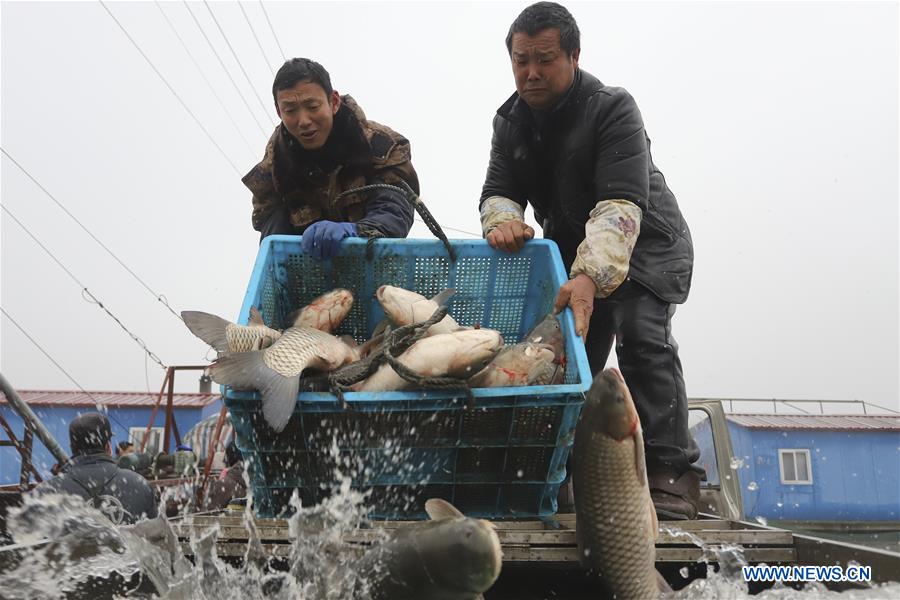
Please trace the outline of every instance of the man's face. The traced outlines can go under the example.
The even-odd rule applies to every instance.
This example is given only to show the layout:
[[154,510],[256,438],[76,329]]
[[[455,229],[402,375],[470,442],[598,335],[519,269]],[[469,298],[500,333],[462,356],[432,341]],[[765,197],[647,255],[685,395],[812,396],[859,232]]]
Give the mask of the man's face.
[[320,85],[307,81],[300,81],[289,89],[281,90],[276,93],[276,110],[288,132],[299,142],[304,149],[311,150],[321,148],[326,142],[332,130],[334,117],[340,107],[340,97],[337,91],[333,91],[330,99]]
[[579,49],[575,51],[571,57],[560,48],[560,34],[557,28],[549,28],[538,32],[534,37],[521,32],[513,34],[512,41],[511,60],[517,90],[519,94],[531,108],[538,110],[547,110],[553,108],[566,93],[573,82],[578,66]]

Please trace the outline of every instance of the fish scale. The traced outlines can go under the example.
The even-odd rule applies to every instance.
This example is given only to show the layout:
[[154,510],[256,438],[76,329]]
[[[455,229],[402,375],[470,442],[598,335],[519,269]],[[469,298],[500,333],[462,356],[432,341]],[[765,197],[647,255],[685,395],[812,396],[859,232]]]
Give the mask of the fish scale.
[[342,343],[331,335],[316,329],[305,327],[295,327],[287,330],[279,341],[264,352],[263,359],[265,365],[285,377],[293,377],[298,375],[312,363],[317,355],[321,355],[323,351],[332,354],[329,350],[334,346]]
[[601,432],[591,432],[586,441],[579,430],[576,434],[575,463],[573,471],[578,517],[577,523],[578,545],[585,566],[600,573],[620,598],[655,598],[660,595],[655,572],[655,547],[649,496],[636,476],[635,463],[635,438],[630,436],[618,441]]
[[280,338],[282,334],[278,331],[265,326],[252,325],[248,326],[229,324],[225,330],[226,337],[229,349],[233,352],[249,351],[260,347],[264,348],[269,344],[265,344],[266,338],[270,339],[270,344]]

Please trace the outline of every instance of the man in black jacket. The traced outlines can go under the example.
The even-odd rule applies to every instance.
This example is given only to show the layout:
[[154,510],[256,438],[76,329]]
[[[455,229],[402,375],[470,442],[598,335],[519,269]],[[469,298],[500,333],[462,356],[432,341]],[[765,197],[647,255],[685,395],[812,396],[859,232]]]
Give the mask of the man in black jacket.
[[111,455],[111,429],[108,418],[101,413],[89,412],[77,416],[69,425],[70,447],[73,457],[72,463],[60,474],[39,485],[33,492],[41,495],[54,493],[78,495],[102,512],[115,524],[131,524],[146,518],[155,518],[158,513],[155,493],[147,481],[132,470],[120,469]]
[[676,343],[670,332],[674,305],[686,301],[691,281],[693,257],[691,236],[675,199],[650,157],[650,144],[635,102],[625,89],[607,86],[579,67],[580,33],[573,17],[565,8],[553,2],[540,2],[525,9],[513,23],[506,38],[517,90],[494,116],[491,155],[480,204],[483,233],[492,247],[515,252],[535,233],[524,221],[524,210],[529,201],[546,237],[557,242],[570,277],[556,299],[557,311],[569,305],[573,310],[577,333],[584,338],[593,374],[603,370],[615,337],[619,365],[635,399],[644,434],[650,491],[660,519],[696,518],[702,470],[694,465],[700,455],[688,429],[687,398]]
[[305,58],[294,58],[284,63],[276,75],[272,90],[276,111],[281,121],[268,142],[263,159],[242,180],[252,193],[252,223],[263,239],[270,234],[303,234],[303,252],[317,259],[329,259],[337,253],[341,240],[347,237],[406,237],[413,223],[413,208],[402,192],[384,188],[361,193],[341,194],[352,189],[374,184],[408,185],[418,194],[419,190],[417,175],[411,163],[410,143],[403,136],[383,125],[367,119],[359,105],[348,95],[341,96],[332,86],[329,74],[319,63]]

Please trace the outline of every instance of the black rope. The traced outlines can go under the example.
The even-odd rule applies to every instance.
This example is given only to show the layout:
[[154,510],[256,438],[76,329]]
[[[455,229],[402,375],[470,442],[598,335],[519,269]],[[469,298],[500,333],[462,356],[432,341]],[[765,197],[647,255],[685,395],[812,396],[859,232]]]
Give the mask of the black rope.
[[442,229],[428,209],[416,193],[404,180],[400,179],[399,182],[402,187],[395,185],[381,183],[368,185],[344,191],[337,195],[335,200],[339,199],[344,196],[355,193],[360,193],[380,189],[395,191],[402,194],[419,214],[424,222],[432,233],[436,237],[441,241],[447,250],[450,257],[454,263],[457,259],[456,253]]

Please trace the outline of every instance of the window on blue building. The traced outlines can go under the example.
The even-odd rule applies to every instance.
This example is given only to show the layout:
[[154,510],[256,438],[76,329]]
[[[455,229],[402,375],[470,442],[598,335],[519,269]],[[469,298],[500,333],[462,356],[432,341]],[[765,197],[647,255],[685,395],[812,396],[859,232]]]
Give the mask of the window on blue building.
[[[153,427],[150,431],[150,436],[143,452],[154,455],[161,450],[163,446],[162,442],[164,433],[164,427]],[[135,451],[139,451],[147,429],[146,427],[131,427],[129,430],[129,439],[135,446]]]
[[812,479],[810,459],[810,453],[808,449],[779,449],[781,483],[786,484],[812,484]]

